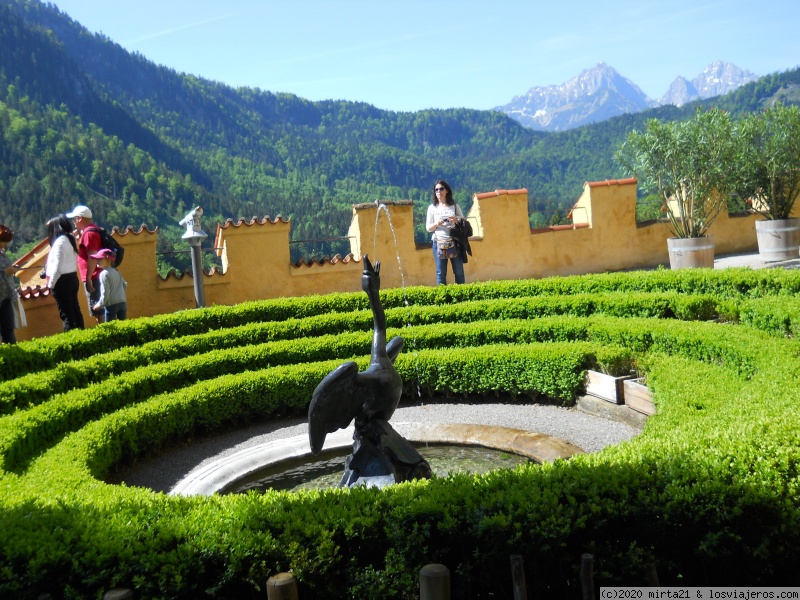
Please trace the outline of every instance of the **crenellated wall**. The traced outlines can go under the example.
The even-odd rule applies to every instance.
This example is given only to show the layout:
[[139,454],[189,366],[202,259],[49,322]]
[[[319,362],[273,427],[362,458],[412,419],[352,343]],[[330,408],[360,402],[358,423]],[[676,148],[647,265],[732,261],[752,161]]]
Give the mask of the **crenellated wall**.
[[[468,217],[473,227],[472,256],[464,267],[467,281],[518,279],[646,268],[669,264],[666,239],[671,235],[662,222],[636,223],[636,183],[635,179],[588,182],[571,212],[573,224],[530,230],[528,216],[528,190],[500,190],[475,195]],[[414,243],[413,201],[389,201],[380,205],[375,203],[354,205],[349,231],[351,255],[293,266],[289,257],[290,223],[283,219],[227,222],[217,228],[214,246],[221,257],[222,270],[204,274],[205,305],[231,305],[250,300],[361,290],[362,255],[381,261],[382,288],[436,284],[431,246]],[[125,259],[119,270],[128,282],[128,316],[132,318],[196,308],[192,275],[159,277],[156,267],[156,247],[158,231],[145,228],[136,231],[131,228],[113,233],[126,250]],[[62,331],[54,301],[37,276],[45,262],[49,245],[44,240],[19,261],[23,298],[29,325],[16,333],[21,341]],[[755,214],[731,217],[723,212],[711,228],[717,254],[756,251]],[[86,318],[87,325],[94,325],[94,319]],[[85,298],[80,298],[86,316]]]

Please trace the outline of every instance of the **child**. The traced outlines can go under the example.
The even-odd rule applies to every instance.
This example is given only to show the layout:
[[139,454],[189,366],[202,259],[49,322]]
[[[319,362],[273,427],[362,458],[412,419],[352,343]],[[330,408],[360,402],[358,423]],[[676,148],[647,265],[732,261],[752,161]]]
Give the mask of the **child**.
[[127,314],[126,293],[127,283],[112,265],[115,255],[113,251],[107,248],[103,248],[90,256],[98,261],[98,265],[102,270],[98,279],[100,290],[99,301],[92,307],[96,312],[105,309],[105,322],[115,319],[124,320]]

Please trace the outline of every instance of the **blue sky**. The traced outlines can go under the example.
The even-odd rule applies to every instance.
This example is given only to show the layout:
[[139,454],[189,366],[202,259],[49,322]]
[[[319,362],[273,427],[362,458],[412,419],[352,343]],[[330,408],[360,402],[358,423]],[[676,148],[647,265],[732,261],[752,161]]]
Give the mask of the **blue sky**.
[[292,93],[310,100],[334,99],[365,102],[387,110],[402,111],[462,107],[486,110],[505,103],[535,86],[558,85],[603,61],[639,86],[651,98],[661,97],[678,74],[692,80],[713,60],[724,60],[762,76],[800,66],[800,41],[796,0],[616,0],[559,0],[544,2],[537,0],[65,0],[52,0],[61,10],[93,32],[101,32],[125,48],[178,71],[240,87]]

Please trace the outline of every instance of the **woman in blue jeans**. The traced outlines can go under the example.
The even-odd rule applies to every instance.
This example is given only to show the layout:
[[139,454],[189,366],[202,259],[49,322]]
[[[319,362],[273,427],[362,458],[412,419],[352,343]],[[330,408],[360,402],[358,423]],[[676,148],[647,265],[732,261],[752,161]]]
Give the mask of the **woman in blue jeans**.
[[460,284],[465,283],[463,263],[458,247],[454,243],[451,233],[452,226],[464,217],[460,207],[454,200],[450,186],[444,180],[439,180],[434,184],[432,201],[427,210],[426,228],[432,235],[433,254],[436,267],[436,285],[446,285],[448,262],[452,265],[455,283]]

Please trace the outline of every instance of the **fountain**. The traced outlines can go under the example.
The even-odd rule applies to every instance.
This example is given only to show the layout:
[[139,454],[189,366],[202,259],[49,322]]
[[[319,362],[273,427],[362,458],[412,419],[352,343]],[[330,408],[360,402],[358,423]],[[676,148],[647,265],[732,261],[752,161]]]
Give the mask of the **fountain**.
[[[373,314],[373,335],[370,366],[361,373],[353,360],[342,364],[323,378],[313,393],[308,412],[308,435],[289,437],[252,446],[197,467],[169,491],[173,495],[235,493],[258,487],[297,488],[290,480],[273,485],[258,482],[279,480],[284,472],[291,481],[293,470],[317,470],[316,464],[344,459],[344,472],[339,480],[339,487],[367,486],[380,488],[393,483],[432,476],[431,466],[416,447],[436,446],[449,449],[457,457],[466,448],[486,450],[481,459],[485,464],[475,469],[466,469],[475,472],[527,462],[541,463],[582,453],[581,449],[561,439],[538,433],[506,427],[469,424],[437,423],[399,423],[394,427],[388,422],[397,408],[402,392],[402,379],[394,367],[394,361],[404,347],[404,339],[398,336],[387,343],[385,314],[380,299],[380,260],[373,265],[365,254],[361,287],[368,296]],[[380,203],[376,216],[376,233],[381,209],[386,213],[393,235],[394,231],[387,207]],[[353,452],[344,456],[350,446]]]
[[345,460],[345,470],[339,486],[363,485],[379,487],[407,480],[432,477],[430,466],[414,447],[398,433],[388,422],[398,405],[402,392],[402,379],[393,364],[404,343],[401,337],[395,337],[387,345],[385,315],[380,299],[380,261],[373,266],[365,254],[361,288],[368,294],[374,319],[374,328],[370,364],[366,371],[359,373],[357,364],[350,360],[331,372],[322,380],[313,393],[308,413],[309,439],[312,454],[317,455],[321,452],[326,435],[346,427],[354,420],[353,453]]
[[[327,435],[321,453],[316,457],[310,454],[307,434],[290,435],[246,446],[234,452],[224,452],[211,460],[192,469],[169,490],[170,495],[208,495],[241,491],[251,482],[263,479],[333,457],[338,457],[339,462],[352,449],[355,429],[352,425]],[[559,438],[540,433],[503,426],[439,422],[429,417],[426,422],[406,421],[397,423],[393,426],[403,438],[421,449],[428,446],[457,449],[470,448],[484,449],[514,457],[515,462],[543,463],[584,453],[580,448]],[[497,454],[490,453],[483,459],[489,463],[477,468],[469,468],[473,472],[484,472],[491,469],[510,466],[503,456],[502,464],[496,460]],[[273,487],[284,489],[291,486],[281,482]],[[140,480],[133,485],[146,485]],[[460,461],[456,455],[453,461]]]

